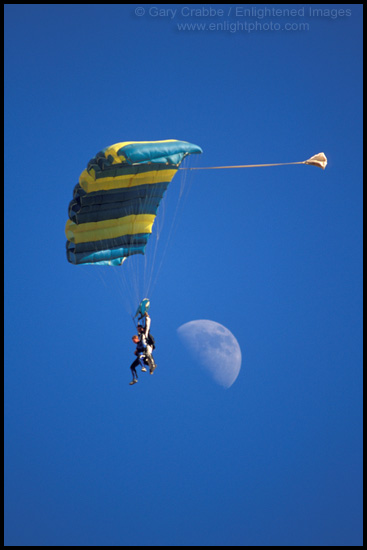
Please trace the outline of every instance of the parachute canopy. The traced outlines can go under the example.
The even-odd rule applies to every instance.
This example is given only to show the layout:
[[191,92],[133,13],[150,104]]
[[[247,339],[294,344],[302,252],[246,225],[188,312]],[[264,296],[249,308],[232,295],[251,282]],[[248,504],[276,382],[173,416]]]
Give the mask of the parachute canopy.
[[74,187],[73,199],[69,205],[69,219],[66,224],[65,231],[67,239],[67,258],[70,263],[79,264],[121,265],[128,256],[135,254],[144,254],[160,202],[168,186],[186,155],[203,152],[199,146],[187,142],[175,140],[146,142],[122,142],[103,149],[89,163],[80,176],[79,183]]

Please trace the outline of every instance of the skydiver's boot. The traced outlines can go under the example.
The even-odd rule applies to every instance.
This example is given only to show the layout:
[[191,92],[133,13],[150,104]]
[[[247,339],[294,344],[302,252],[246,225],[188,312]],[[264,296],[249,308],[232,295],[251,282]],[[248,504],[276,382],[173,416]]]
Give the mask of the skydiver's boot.
[[141,369],[142,372],[147,372],[147,370],[145,366],[144,365]]
[[136,379],[134,379],[128,384],[133,385],[139,381]]

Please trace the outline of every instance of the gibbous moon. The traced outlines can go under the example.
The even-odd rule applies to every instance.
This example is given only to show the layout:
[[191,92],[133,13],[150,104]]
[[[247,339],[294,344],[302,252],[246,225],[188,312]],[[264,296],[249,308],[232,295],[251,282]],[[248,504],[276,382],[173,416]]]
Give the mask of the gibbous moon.
[[213,378],[217,383],[228,389],[235,381],[239,373],[242,359],[240,347],[234,335],[224,326],[216,322],[209,320],[194,320],[180,326],[177,331],[180,338],[197,360]]

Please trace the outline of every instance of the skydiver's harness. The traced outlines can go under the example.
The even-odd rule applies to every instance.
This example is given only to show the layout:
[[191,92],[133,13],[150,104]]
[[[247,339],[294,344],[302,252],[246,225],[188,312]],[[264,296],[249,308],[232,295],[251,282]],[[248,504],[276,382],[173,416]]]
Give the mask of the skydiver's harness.
[[148,346],[152,348],[152,351],[155,347],[155,345],[150,343],[153,339],[152,336],[149,340],[149,336],[145,339],[147,346],[140,340],[139,341],[136,348],[136,353],[138,361],[139,361],[143,367],[143,364],[148,365],[151,370],[155,365],[153,357],[150,350],[147,349]]

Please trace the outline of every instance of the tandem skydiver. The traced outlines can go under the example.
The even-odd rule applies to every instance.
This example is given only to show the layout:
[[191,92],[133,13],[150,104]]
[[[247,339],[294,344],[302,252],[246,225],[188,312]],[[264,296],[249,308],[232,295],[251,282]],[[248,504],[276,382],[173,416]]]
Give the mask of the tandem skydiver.
[[142,372],[147,372],[146,364],[149,368],[150,374],[152,374],[157,366],[154,360],[152,353],[153,349],[155,349],[155,341],[153,337],[150,333],[151,320],[148,311],[150,304],[149,299],[143,299],[139,306],[135,317],[139,315],[137,328],[138,334],[133,336],[132,339],[136,346],[135,354],[136,358],[130,367],[132,373],[133,379],[130,383],[130,385],[137,383],[138,378],[136,369],[140,363]]

